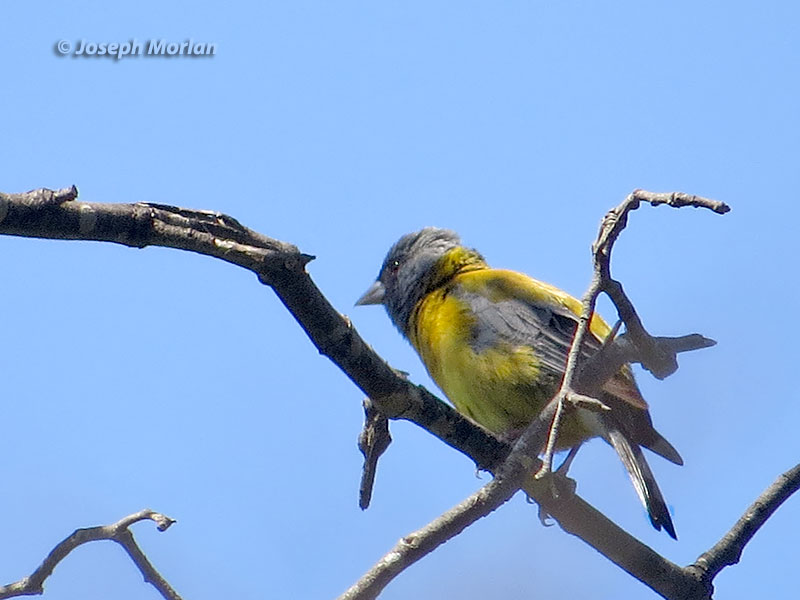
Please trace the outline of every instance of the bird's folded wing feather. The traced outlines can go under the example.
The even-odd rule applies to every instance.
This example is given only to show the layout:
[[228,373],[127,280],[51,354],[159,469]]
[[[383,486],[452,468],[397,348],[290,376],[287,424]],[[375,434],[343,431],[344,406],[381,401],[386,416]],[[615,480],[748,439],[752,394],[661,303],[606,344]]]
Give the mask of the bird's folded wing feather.
[[[514,346],[528,346],[534,349],[541,368],[560,379],[563,375],[569,350],[577,327],[581,304],[577,299],[554,287],[517,272],[493,269],[464,273],[457,278],[453,291],[459,299],[468,304],[474,316],[471,344],[474,351],[479,352],[505,343]],[[636,386],[629,368],[625,367],[604,385],[604,391],[638,408],[646,409],[647,405]],[[586,336],[581,347],[581,356],[585,358],[597,352],[611,328],[596,314],[591,322],[590,335]]]

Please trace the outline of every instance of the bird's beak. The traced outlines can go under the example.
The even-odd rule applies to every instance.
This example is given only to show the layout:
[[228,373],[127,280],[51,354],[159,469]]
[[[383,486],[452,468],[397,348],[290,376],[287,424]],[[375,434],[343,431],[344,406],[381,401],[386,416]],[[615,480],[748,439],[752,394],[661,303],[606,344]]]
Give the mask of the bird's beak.
[[381,281],[377,280],[357,301],[355,304],[357,306],[382,304],[384,300],[386,291],[385,287]]

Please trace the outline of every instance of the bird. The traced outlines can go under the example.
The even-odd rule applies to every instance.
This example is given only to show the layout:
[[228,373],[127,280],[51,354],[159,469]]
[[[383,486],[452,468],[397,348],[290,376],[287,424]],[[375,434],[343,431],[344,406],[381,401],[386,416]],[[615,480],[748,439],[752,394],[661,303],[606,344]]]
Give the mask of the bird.
[[[427,227],[401,237],[387,253],[375,282],[358,300],[355,305],[383,305],[391,321],[417,352],[427,371],[457,410],[501,438],[512,440],[530,424],[556,394],[563,378],[569,349],[578,323],[582,303],[565,291],[516,271],[492,268],[478,251],[463,245],[458,234],[445,228]],[[644,454],[643,447],[680,466],[684,463],[679,453],[654,427],[646,404],[629,365],[625,365],[605,383],[597,398],[611,410],[593,411],[579,407],[567,414],[558,431],[555,450],[575,449],[590,438],[601,437],[616,450],[654,527],[677,539],[670,512]],[[612,329],[599,315],[594,315],[580,354],[585,357],[597,352]]]

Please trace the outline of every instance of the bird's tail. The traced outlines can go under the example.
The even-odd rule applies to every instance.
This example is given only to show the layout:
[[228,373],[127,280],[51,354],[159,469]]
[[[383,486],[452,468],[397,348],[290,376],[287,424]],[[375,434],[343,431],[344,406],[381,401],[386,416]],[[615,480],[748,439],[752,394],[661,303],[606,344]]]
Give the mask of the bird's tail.
[[652,524],[658,530],[664,529],[673,539],[677,539],[671,517],[665,501],[639,444],[631,442],[625,434],[616,427],[609,427],[606,434],[607,438],[618,454],[628,473],[640,499],[647,510]]

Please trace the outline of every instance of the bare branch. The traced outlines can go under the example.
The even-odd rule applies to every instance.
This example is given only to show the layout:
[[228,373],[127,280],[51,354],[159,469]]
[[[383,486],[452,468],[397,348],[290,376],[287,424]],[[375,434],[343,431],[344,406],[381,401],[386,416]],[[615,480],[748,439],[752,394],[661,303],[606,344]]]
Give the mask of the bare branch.
[[[261,282],[270,285],[322,354],[331,358],[371,399],[377,409],[387,418],[413,421],[456,449],[471,457],[479,467],[497,473],[499,483],[466,502],[466,514],[447,514],[445,531],[460,531],[469,522],[494,509],[494,501],[512,495],[515,458],[507,468],[512,476],[502,476],[499,472],[512,447],[471,422],[423,388],[408,383],[370,349],[347,320],[331,306],[305,272],[305,266],[313,257],[301,253],[296,247],[253,232],[224,214],[152,204],[101,204],[77,202],[74,188],[57,192],[43,190],[17,195],[0,194],[0,233],[33,237],[109,241],[139,248],[151,245],[171,247],[213,256],[256,272]],[[544,507],[565,531],[577,536],[666,598],[709,598],[710,586],[691,568],[681,569],[619,528],[575,494],[553,498],[550,486],[530,475],[539,463],[534,460],[521,488]],[[639,361],[656,374],[668,371],[661,365],[677,352],[702,347],[711,342],[702,337],[654,338],[645,333],[634,311],[626,308],[624,293],[619,294],[610,286],[628,333],[609,345],[623,362]],[[636,191],[604,220],[595,254],[607,274],[610,250],[631,211],[643,200],[655,204],[705,207],[720,213],[728,211],[724,204],[681,194],[652,194]],[[605,375],[592,374],[591,359],[577,366],[573,355],[567,369],[574,388],[571,393],[592,396],[591,390]],[[531,456],[541,448],[556,405],[552,402],[534,425],[516,443]],[[402,562],[412,562],[448,537],[432,533],[418,538]],[[586,296],[578,334],[584,336],[598,291],[592,285]],[[493,489],[501,490],[495,498]]]
[[[631,302],[625,294],[621,284],[611,277],[610,268],[611,253],[613,246],[622,230],[626,227],[629,213],[639,208],[643,201],[655,206],[663,204],[677,208],[689,206],[708,209],[718,214],[724,214],[730,211],[729,206],[721,202],[682,193],[654,193],[636,189],[617,207],[607,213],[602,222],[598,237],[592,247],[595,261],[595,276],[590,290],[597,288],[594,292],[595,299],[599,291],[603,291],[611,298],[617,309],[620,319],[625,323],[627,335],[631,338],[638,354],[631,362],[637,362],[661,380],[677,369],[676,349],[647,333]],[[705,340],[709,345],[713,344],[713,340]],[[594,301],[590,306],[593,313]],[[586,295],[583,302],[586,309]]]
[[364,457],[364,462],[359,492],[359,506],[363,510],[367,509],[371,501],[378,460],[388,447],[392,440],[388,425],[388,419],[376,408],[368,397],[363,402],[365,413],[365,423],[358,440],[358,446]]
[[[712,346],[715,342],[697,334],[675,338],[654,338],[646,332],[631,302],[623,292],[621,284],[611,278],[610,269],[611,252],[614,244],[627,223],[628,214],[639,207],[643,201],[656,205],[663,204],[678,208],[687,206],[704,207],[720,214],[727,213],[730,209],[725,203],[682,193],[659,194],[636,189],[617,207],[608,212],[602,221],[598,237],[593,245],[594,275],[589,287],[583,297],[581,315],[569,353],[561,387],[553,401],[559,403],[551,430],[540,476],[551,472],[553,453],[563,411],[559,408],[567,399],[578,393],[592,395],[627,362],[638,362],[661,379],[677,370],[677,353]],[[624,344],[625,336],[607,345],[579,369],[578,361],[595,309],[597,298],[603,290],[607,293],[617,308],[620,318],[625,324],[632,346]]]
[[697,576],[709,582],[725,567],[738,563],[745,546],[760,528],[785,500],[800,489],[800,463],[781,475],[762,493],[737,522],[711,549],[699,556],[695,563],[686,567],[687,571],[692,572]]
[[152,584],[166,600],[181,600],[180,597],[151,564],[135,541],[128,527],[142,520],[151,520],[156,523],[159,531],[166,531],[175,521],[165,515],[146,509],[130,515],[111,525],[80,529],[77,530],[57,545],[31,575],[11,584],[0,587],[0,599],[26,595],[41,595],[44,591],[44,582],[51,575],[58,564],[77,547],[86,543],[99,540],[111,540],[121,545],[125,550],[143,575],[145,582]]
[[[313,257],[302,253],[293,245],[266,237],[244,227],[231,217],[220,213],[185,209],[157,204],[107,204],[73,201],[74,187],[66,191],[37,190],[23,194],[0,194],[0,234],[53,239],[66,239],[113,242],[133,247],[160,246],[186,250],[221,259],[254,272],[262,283],[272,288],[320,352],[330,358],[371,399],[379,411],[389,419],[405,419],[416,423],[475,460],[479,468],[486,469],[501,462],[508,454],[510,447],[464,417],[422,387],[413,385],[403,378],[371,349],[352,326],[325,298],[304,269]],[[34,199],[52,197],[66,201],[42,206]]]
[[[612,377],[626,364],[640,362],[641,354],[628,335],[623,334],[601,348],[598,352],[587,359],[581,361],[575,381],[575,388],[583,390],[596,389]],[[669,353],[676,354],[705,348],[713,346],[717,342],[698,334],[690,334],[685,336],[673,337],[653,337],[655,344]]]
[[516,480],[519,473],[514,473],[510,478],[496,476],[486,485],[466,499],[424,527],[404,537],[355,584],[337,599],[340,600],[370,600],[375,598],[392,580],[409,566],[416,562],[481,518],[487,515],[512,497],[520,487]]

